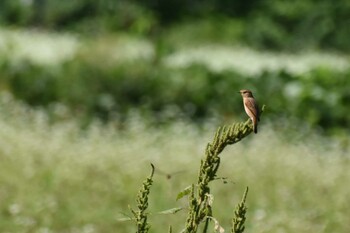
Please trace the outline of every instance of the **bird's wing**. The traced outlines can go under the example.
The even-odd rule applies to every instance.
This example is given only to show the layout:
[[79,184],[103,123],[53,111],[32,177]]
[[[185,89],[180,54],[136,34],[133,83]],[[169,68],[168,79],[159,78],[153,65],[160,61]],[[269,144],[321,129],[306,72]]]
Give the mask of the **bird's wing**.
[[247,102],[246,103],[246,104],[248,108],[255,117],[259,120],[259,109],[257,105],[255,100],[253,98],[249,98]]
[[257,111],[257,118],[259,122],[260,120],[260,114],[261,110],[260,112],[260,107],[258,103],[257,103],[255,99],[254,104],[255,102],[255,108]]

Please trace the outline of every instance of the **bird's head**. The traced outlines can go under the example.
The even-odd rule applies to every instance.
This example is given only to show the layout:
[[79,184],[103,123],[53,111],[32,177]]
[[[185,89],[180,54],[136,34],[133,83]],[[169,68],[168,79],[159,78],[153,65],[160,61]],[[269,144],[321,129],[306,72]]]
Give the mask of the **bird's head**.
[[253,97],[253,95],[251,91],[246,89],[242,89],[244,90],[240,90],[239,92],[242,96],[243,97]]

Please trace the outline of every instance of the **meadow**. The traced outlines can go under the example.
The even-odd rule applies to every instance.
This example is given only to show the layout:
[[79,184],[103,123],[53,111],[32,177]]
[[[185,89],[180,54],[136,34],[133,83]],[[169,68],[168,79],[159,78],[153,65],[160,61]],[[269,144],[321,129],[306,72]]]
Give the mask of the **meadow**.
[[[350,185],[350,143],[349,139],[350,117],[349,111],[350,95],[349,23],[350,5],[348,0],[325,0],[316,4],[311,0],[292,3],[283,0],[251,1],[178,1],[133,0],[109,1],[3,0],[0,4],[0,233],[64,233],[135,232],[136,228],[129,206],[135,210],[137,194],[154,164],[155,171],[149,197],[148,218],[151,233],[167,232],[170,225],[175,233],[184,229],[189,205],[187,196],[176,201],[178,193],[197,182],[201,160],[218,127],[247,120],[238,91],[247,88],[252,90],[259,103],[267,105],[257,134],[248,135],[243,141],[227,147],[220,155],[221,161],[216,180],[210,182],[213,216],[226,232],[230,232],[234,211],[247,187],[249,191],[245,204],[248,208],[245,232],[271,233],[350,232]],[[183,208],[178,213],[170,213],[172,208]],[[214,223],[210,222],[210,232],[214,232]]]
[[[1,162],[0,177],[0,232],[132,232],[136,229],[132,221],[118,221],[129,215],[128,205],[135,206],[136,195],[143,181],[150,172],[150,163],[154,164],[156,169],[149,199],[149,205],[151,232],[166,232],[169,225],[173,226],[174,232],[180,232],[185,223],[187,202],[185,198],[175,201],[177,194],[184,188],[196,181],[200,161],[203,157],[206,144],[211,140],[217,127],[224,124],[215,118],[200,126],[183,120],[174,121],[161,127],[151,125],[137,113],[131,114],[121,128],[119,121],[102,124],[97,120],[83,131],[75,119],[65,119],[52,123],[44,111],[30,107],[12,98],[10,94],[2,93],[0,105],[0,158]],[[250,188],[247,200],[248,209],[246,227],[246,232],[349,232],[349,220],[350,210],[348,200],[350,193],[348,182],[350,178],[350,159],[348,153],[336,140],[319,136],[313,133],[302,136],[303,130],[291,126],[286,128],[296,131],[293,137],[286,137],[287,130],[275,127],[276,122],[272,122],[267,118],[263,118],[258,135],[250,135],[240,143],[227,147],[221,155],[222,163],[218,173],[219,177],[226,177],[226,183],[221,178],[210,185],[214,196],[213,215],[228,232],[235,207],[240,200],[246,186]],[[175,207],[185,207],[185,209],[173,215],[163,215],[158,212]],[[246,120],[233,118],[229,123]]]

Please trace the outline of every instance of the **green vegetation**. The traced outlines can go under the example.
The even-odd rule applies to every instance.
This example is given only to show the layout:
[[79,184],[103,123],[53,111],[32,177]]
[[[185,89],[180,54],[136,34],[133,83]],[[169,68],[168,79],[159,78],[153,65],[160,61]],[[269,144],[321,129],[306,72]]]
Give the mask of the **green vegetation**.
[[232,219],[232,226],[231,233],[243,233],[245,229],[244,222],[245,224],[247,207],[246,204],[246,199],[248,192],[248,186],[245,191],[241,202],[238,204],[234,213],[234,217]]
[[[194,183],[189,190],[189,211],[186,223],[185,232],[192,233],[197,232],[199,227],[202,222],[205,222],[205,224],[203,232],[207,232],[209,221],[213,219],[212,208],[213,196],[210,191],[209,183],[217,179],[217,173],[219,169],[221,159],[219,155],[224,149],[228,145],[234,144],[240,141],[247,136],[253,131],[253,127],[249,118],[245,123],[238,123],[227,126],[219,127],[212,142],[207,145],[205,152],[205,159],[201,161],[201,165],[200,167],[198,181],[195,188]],[[244,221],[240,221],[240,218],[245,217],[243,211],[238,211],[239,216],[235,216],[233,221],[240,222],[242,223],[241,230],[237,232],[244,232],[242,231]],[[232,231],[236,232],[237,228],[233,227]],[[218,221],[215,219],[216,225],[218,225]],[[218,229],[218,226],[214,227]],[[247,192],[246,190],[245,197]]]
[[63,104],[71,114],[78,116],[88,122],[97,117],[105,121],[117,118],[124,120],[130,111],[137,109],[146,116],[150,116],[157,123],[179,118],[188,118],[194,120],[199,120],[218,115],[232,118],[236,112],[244,114],[241,108],[241,100],[236,92],[243,87],[254,87],[253,91],[260,103],[269,103],[268,116],[272,118],[290,117],[300,120],[314,128],[324,129],[328,133],[341,133],[350,126],[350,117],[347,104],[350,97],[348,92],[350,69],[336,70],[327,67],[317,66],[308,71],[299,73],[295,70],[281,69],[266,71],[258,71],[251,65],[252,74],[224,69],[220,71],[211,70],[210,64],[190,64],[186,67],[170,67],[164,63],[153,66],[153,61],[144,60],[140,58],[134,61],[114,63],[116,65],[109,65],[102,59],[94,59],[95,53],[80,58],[79,54],[71,60],[50,68],[27,61],[19,62],[4,61],[0,66],[1,77],[0,87],[14,94],[14,96],[34,106],[45,106],[50,112],[55,112],[55,107],[57,103]]
[[[56,30],[77,31],[90,35],[98,35],[108,33],[112,31],[122,31],[138,35],[157,37],[168,34],[168,29],[174,26],[183,25],[191,21],[203,21],[197,25],[204,26],[206,32],[210,32],[209,38],[221,37],[228,38],[232,41],[239,41],[256,48],[284,50],[301,50],[318,48],[350,52],[350,46],[347,40],[350,36],[349,23],[350,5],[347,0],[339,0],[335,2],[331,0],[307,0],[290,3],[282,0],[220,1],[204,0],[181,0],[158,1],[152,0],[121,0],[117,1],[107,0],[103,1],[81,0],[63,2],[55,0],[34,0],[30,1],[16,0],[2,0],[0,4],[0,23],[29,27],[37,27]],[[203,34],[199,34],[197,38],[202,38]]]
[[[135,115],[129,116],[124,130],[118,130],[114,121],[105,126],[97,122],[91,124],[85,131],[81,131],[77,123],[70,119],[50,124],[45,114],[39,110],[34,110],[13,100],[7,95],[2,95],[1,101],[0,130],[0,158],[2,162],[0,173],[1,192],[0,199],[0,232],[36,231],[67,232],[73,231],[88,232],[134,232],[136,227],[130,222],[119,222],[118,219],[128,214],[128,205],[133,203],[141,182],[149,171],[149,162],[154,163],[156,170],[153,177],[154,181],[149,199],[149,220],[152,224],[152,232],[167,232],[167,226],[172,225],[174,232],[179,232],[184,226],[186,219],[185,212],[181,211],[171,216],[157,213],[175,206],[183,207],[187,206],[186,198],[176,201],[176,195],[197,175],[198,162],[202,158],[206,142],[210,139],[220,123],[214,122],[206,124],[202,129],[183,121],[175,121],[170,125],[160,128],[151,127]],[[347,184],[350,178],[348,153],[335,140],[315,136],[302,140],[284,140],[284,136],[288,131],[271,129],[279,122],[271,124],[264,120],[260,133],[222,152],[218,177],[226,177],[224,184],[220,179],[211,183],[211,190],[214,197],[213,214],[227,232],[231,225],[232,210],[241,199],[246,186],[250,187],[247,203],[248,208],[246,224],[246,231],[255,232],[311,232],[349,232],[348,217],[350,213],[347,207],[350,190]]]
[[[182,232],[192,233],[196,233],[202,223],[204,223],[203,232],[208,232],[209,221],[214,221],[215,225],[214,229],[220,232],[224,231],[217,220],[213,217],[212,210],[212,206],[214,197],[211,193],[209,184],[216,179],[218,179],[217,174],[220,164],[220,159],[219,155],[227,145],[234,144],[240,141],[254,131],[250,118],[244,123],[238,123],[227,126],[219,127],[212,142],[208,144],[205,153],[205,158],[201,160],[197,184],[196,185],[192,184],[187,188],[179,193],[177,197],[177,201],[187,194],[189,196],[188,201],[189,204],[186,225]],[[138,194],[137,203],[138,210],[130,209],[134,216],[135,217],[129,220],[135,220],[138,233],[147,233],[150,227],[147,221],[148,212],[146,212],[148,205],[148,197],[153,181],[152,179],[155,169],[153,164],[151,164],[152,168],[151,175],[145,180],[141,189]],[[246,213],[245,201],[248,191],[248,187],[244,193],[244,197],[239,205],[234,217],[233,218],[233,223],[232,232],[242,233],[244,230],[245,212]],[[174,208],[169,210],[174,213],[182,209]],[[170,224],[169,230],[171,233],[172,229]]]
[[[148,230],[147,222],[151,223],[150,232],[180,232],[186,225],[195,230],[195,224],[204,220],[204,227],[214,227],[216,231],[251,232],[350,232],[348,221],[350,214],[348,206],[350,171],[349,144],[350,58],[349,1],[313,0],[291,2],[280,0],[225,1],[199,0],[182,1],[128,0],[81,0],[69,1],[47,0],[1,0],[0,8],[0,232],[134,232],[136,227],[129,221],[117,221],[122,218],[136,220],[139,229]],[[204,147],[219,125],[228,125],[246,118],[238,91],[244,88],[251,89],[259,103],[268,105],[258,134],[222,152],[218,160],[217,152]],[[136,193],[149,170],[150,162],[156,168],[143,184],[137,200],[137,208],[128,213],[128,204],[134,203]],[[211,163],[202,163],[201,168],[206,168],[197,184],[188,186],[198,174],[197,167],[205,151]],[[232,131],[221,127],[216,139]],[[190,204],[185,200],[184,195],[190,195]],[[192,208],[191,217],[185,214]]]
[[139,192],[136,200],[138,209],[134,211],[130,206],[129,208],[131,211],[134,217],[135,222],[137,226],[137,233],[147,233],[150,227],[149,223],[147,222],[148,214],[146,211],[148,207],[148,196],[150,192],[150,189],[152,185],[153,181],[152,179],[154,174],[155,169],[153,164],[151,164],[152,168],[152,170],[151,174],[143,183],[142,187]]

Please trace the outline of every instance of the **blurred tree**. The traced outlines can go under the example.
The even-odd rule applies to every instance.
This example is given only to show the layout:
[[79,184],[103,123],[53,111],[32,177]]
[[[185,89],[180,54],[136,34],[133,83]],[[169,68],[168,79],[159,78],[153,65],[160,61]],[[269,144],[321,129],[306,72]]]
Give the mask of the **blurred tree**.
[[26,25],[31,18],[31,9],[27,6],[31,4],[30,3],[29,1],[7,0],[4,0],[0,1],[0,24],[12,24],[21,26],[22,25]]
[[350,51],[350,44],[347,40],[350,36],[350,30],[348,26],[350,22],[350,0],[339,0],[335,2],[331,0],[297,0],[292,2],[284,0],[254,0],[248,1],[240,0],[236,1],[224,0],[220,1],[210,0],[101,0],[96,1],[88,0],[61,1],[57,0],[1,0],[0,5],[0,24],[4,25],[27,26],[40,26],[45,28],[65,30],[74,30],[94,35],[98,32],[108,32],[118,30],[147,35],[153,30],[155,26],[167,29],[169,25],[193,21],[199,18],[214,19],[220,22],[225,17],[233,18],[236,22],[241,21],[244,29],[243,36],[238,37],[251,46],[266,49],[286,49],[290,50],[316,48],[334,49],[342,51]]
[[45,0],[33,0],[33,12],[32,23],[37,26],[42,26],[44,22],[45,18],[45,14],[46,2]]

